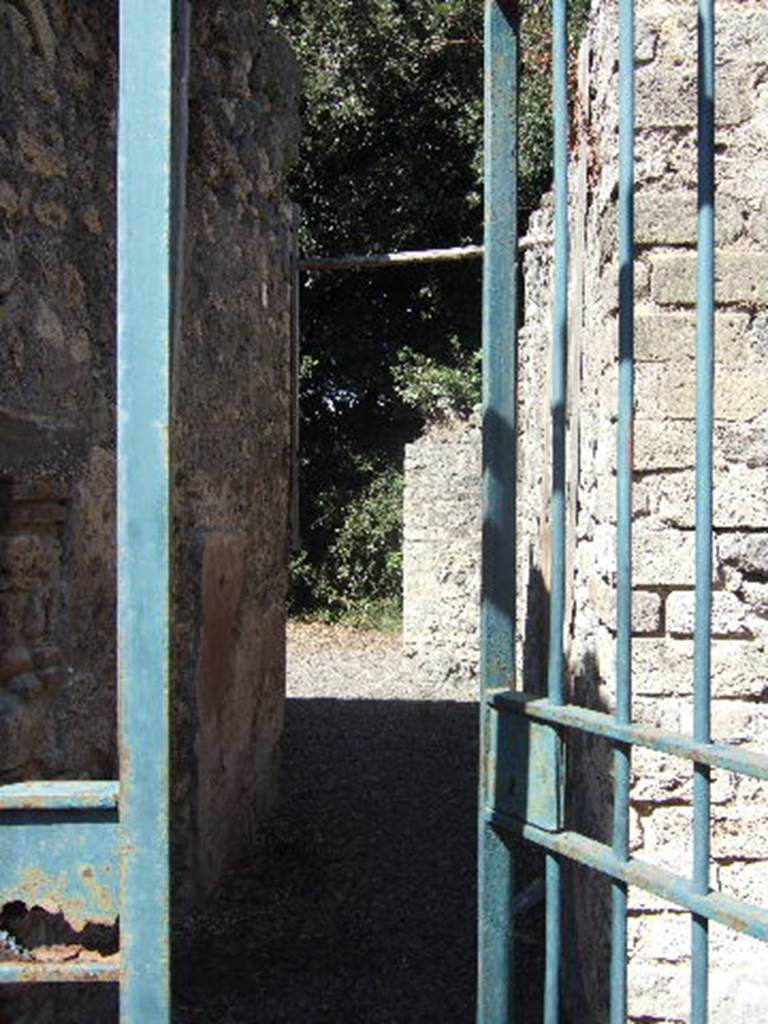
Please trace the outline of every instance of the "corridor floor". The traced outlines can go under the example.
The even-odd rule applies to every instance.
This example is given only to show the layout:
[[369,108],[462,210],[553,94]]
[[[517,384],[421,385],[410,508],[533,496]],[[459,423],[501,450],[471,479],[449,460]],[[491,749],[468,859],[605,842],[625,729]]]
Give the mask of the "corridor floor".
[[468,1024],[474,1019],[475,975],[477,706],[473,689],[424,692],[402,661],[398,637],[313,626],[291,627],[281,802],[254,855],[231,875],[217,899],[186,928],[179,941],[176,969],[178,1020],[184,1024],[404,1024],[411,1021]]

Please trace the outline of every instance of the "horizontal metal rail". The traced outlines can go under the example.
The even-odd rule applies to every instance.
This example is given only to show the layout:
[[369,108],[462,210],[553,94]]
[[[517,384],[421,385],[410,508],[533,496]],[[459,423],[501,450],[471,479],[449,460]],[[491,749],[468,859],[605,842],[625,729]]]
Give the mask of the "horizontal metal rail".
[[[484,245],[467,246],[363,255],[351,255],[339,257],[306,257],[298,260],[299,270],[323,271],[340,270],[353,270],[400,265],[406,265],[423,263],[454,262],[481,258],[484,254]],[[552,238],[526,236],[519,240],[519,251],[552,244]]]
[[579,730],[620,742],[652,749],[690,761],[744,774],[759,779],[768,780],[768,754],[719,743],[701,743],[689,736],[653,727],[617,722],[611,715],[572,705],[554,705],[544,698],[534,698],[523,693],[507,691],[494,695],[490,702],[496,709]]
[[119,782],[110,780],[97,780],[75,781],[55,780],[57,781],[38,781],[0,785],[0,812],[10,811],[71,810],[108,810],[117,809],[118,805]]
[[120,979],[120,965],[118,956],[113,956],[103,962],[96,960],[77,960],[61,962],[0,962],[0,984],[39,983],[118,983]]
[[629,885],[635,885],[700,916],[762,940],[768,940],[768,909],[715,892],[702,893],[695,890],[690,880],[643,860],[632,858],[626,861],[618,858],[609,846],[572,831],[550,832],[488,808],[486,814],[489,823],[503,832],[512,833],[551,852],[582,864]]

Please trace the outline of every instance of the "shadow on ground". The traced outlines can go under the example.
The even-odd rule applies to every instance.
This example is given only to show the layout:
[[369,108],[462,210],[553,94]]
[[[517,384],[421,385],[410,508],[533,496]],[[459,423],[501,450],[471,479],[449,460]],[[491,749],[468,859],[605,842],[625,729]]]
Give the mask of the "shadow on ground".
[[417,1021],[466,1024],[474,1020],[475,982],[477,709],[472,703],[319,699],[294,699],[287,702],[282,801],[257,858],[232,875],[215,903],[179,945],[176,970],[178,1022],[214,1021],[218,1024],[353,1024],[403,1024]]

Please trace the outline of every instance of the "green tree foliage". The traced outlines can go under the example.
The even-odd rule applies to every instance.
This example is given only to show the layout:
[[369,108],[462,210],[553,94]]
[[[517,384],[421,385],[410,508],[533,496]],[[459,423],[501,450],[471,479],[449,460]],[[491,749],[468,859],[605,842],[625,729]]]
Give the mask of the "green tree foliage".
[[[482,240],[482,135],[483,5],[476,0],[269,0],[272,16],[289,36],[303,69],[303,143],[292,191],[302,210],[301,251],[318,256],[462,245]],[[300,609],[334,602],[330,593],[335,577],[339,602],[351,593],[351,579],[340,563],[350,516],[377,493],[376,476],[400,468],[403,444],[417,435],[432,410],[413,395],[426,390],[438,367],[459,376],[475,372],[480,336],[480,263],[411,266],[363,271],[305,274],[302,301],[302,533],[304,548],[296,575],[295,601]],[[526,4],[523,14],[526,54],[522,73],[521,194],[523,208],[533,208],[550,178],[549,41],[550,0]],[[393,574],[382,567],[380,592],[388,592]],[[371,597],[379,586],[374,575],[364,574]],[[377,527],[371,520],[372,561]]]
[[[299,553],[293,565],[293,584],[296,603],[301,607],[322,613],[329,618],[343,617],[364,624],[374,623],[383,613],[388,616],[399,605],[402,567],[402,513],[403,475],[397,468],[388,467],[371,478],[351,500],[345,509],[345,515],[321,562],[313,564],[305,550]],[[327,495],[327,491],[321,495],[320,505]]]
[[426,421],[433,422],[445,419],[467,417],[481,399],[481,352],[477,350],[467,355],[461,351],[458,337],[454,335],[450,340],[451,355],[455,356],[455,365],[447,365],[407,347],[398,353],[398,364],[391,369],[396,393],[404,403],[419,412]]

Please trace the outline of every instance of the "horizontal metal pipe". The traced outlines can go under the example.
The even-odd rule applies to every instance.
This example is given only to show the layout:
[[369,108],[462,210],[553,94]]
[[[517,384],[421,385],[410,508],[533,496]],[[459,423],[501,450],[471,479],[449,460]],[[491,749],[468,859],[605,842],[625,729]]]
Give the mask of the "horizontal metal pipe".
[[0,785],[0,812],[6,811],[73,810],[116,809],[118,805],[119,782],[110,780],[97,780],[75,781],[58,780],[54,781],[38,781]]
[[554,705],[544,698],[534,698],[522,693],[506,691],[494,695],[490,703],[499,710],[523,715],[537,720],[549,722],[607,738],[655,750],[688,760],[761,779],[768,780],[768,754],[719,743],[701,743],[689,736],[649,726],[619,723],[611,715],[571,705]]
[[117,957],[111,957],[103,962],[99,961],[35,962],[0,962],[0,984],[83,983],[95,982],[102,983],[117,983],[120,979],[120,965]]
[[[306,257],[298,260],[299,270],[351,270],[409,264],[462,261],[483,257],[484,253],[484,245],[471,245],[469,246],[363,255],[351,255],[339,257]],[[520,239],[517,249],[524,250],[552,244],[552,239],[545,237],[536,238],[527,236]]]
[[551,833],[489,808],[485,811],[489,822],[502,833],[512,834],[630,885],[635,885],[700,916],[762,940],[768,940],[768,909],[735,899],[719,892],[702,893],[695,890],[691,881],[648,862],[633,858],[626,861],[618,858],[611,847],[575,832],[567,831]]

